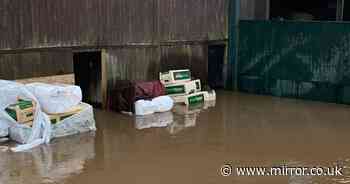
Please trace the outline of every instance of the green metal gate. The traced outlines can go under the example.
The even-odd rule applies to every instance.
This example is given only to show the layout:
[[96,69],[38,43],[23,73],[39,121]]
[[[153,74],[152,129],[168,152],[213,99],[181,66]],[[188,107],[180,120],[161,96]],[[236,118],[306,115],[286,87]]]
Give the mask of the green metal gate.
[[240,91],[258,94],[262,94],[283,97],[288,97],[329,102],[350,104],[350,24],[345,23],[327,22],[304,22],[270,21],[241,21],[239,27],[238,73],[238,87]]

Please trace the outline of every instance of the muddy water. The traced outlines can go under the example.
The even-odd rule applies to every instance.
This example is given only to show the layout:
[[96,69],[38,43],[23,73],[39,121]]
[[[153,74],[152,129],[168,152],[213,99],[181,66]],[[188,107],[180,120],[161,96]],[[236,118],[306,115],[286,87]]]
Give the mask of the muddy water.
[[[96,110],[96,116],[98,131],[94,134],[90,133],[56,140],[49,146],[43,146],[27,153],[13,154],[0,152],[0,183],[21,183],[25,184],[50,183],[84,184],[109,183],[129,183],[148,184],[167,183],[171,184],[188,183],[227,183],[250,184],[256,183],[277,184],[285,183],[294,184],[314,183],[325,184],[350,182],[350,150],[350,107],[348,106],[257,96],[227,92],[220,92],[215,107],[209,107],[215,104],[209,104],[205,107],[199,107],[192,109],[177,107],[174,112],[137,119],[124,115]],[[268,167],[280,165],[297,166],[319,166],[326,167],[334,165],[340,165],[345,167],[344,176],[340,177],[221,177],[218,169],[225,163],[230,163],[234,166],[264,166]]]

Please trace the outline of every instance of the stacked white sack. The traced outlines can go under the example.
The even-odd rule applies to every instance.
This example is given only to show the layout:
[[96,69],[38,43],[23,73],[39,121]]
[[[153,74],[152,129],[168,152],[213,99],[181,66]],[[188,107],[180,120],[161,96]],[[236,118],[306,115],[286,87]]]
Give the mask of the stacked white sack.
[[49,114],[55,114],[64,113],[66,112],[73,107],[79,104],[82,100],[82,92],[80,86],[66,85],[59,84],[55,85],[40,83],[33,83],[31,84],[27,84],[26,86],[29,91],[37,98],[40,104],[43,111]]
[[140,100],[136,102],[135,103],[135,114],[138,116],[143,116],[152,114],[157,113],[165,112],[169,111],[173,108],[174,104],[174,103],[173,99],[168,96],[161,96],[156,98],[155,97],[152,101],[144,100]]

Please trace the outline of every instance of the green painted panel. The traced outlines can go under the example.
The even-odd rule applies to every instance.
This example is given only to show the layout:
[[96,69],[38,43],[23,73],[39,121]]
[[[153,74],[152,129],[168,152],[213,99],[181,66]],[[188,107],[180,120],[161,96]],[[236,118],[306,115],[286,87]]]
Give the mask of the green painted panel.
[[[259,94],[269,94],[277,96],[326,101],[327,102],[350,103],[350,98],[344,93],[349,89],[341,87],[346,85],[350,86],[350,24],[346,23],[326,22],[300,22],[278,21],[241,21],[240,26],[239,57],[238,74],[239,87],[241,91],[247,91]],[[253,81],[252,77],[260,78]]]

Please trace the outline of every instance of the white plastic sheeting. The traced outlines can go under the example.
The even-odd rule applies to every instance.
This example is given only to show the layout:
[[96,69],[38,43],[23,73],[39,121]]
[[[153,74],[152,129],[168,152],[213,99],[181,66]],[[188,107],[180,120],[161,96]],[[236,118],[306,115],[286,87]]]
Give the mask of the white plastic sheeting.
[[5,131],[12,127],[20,126],[25,128],[25,125],[20,125],[11,117],[6,113],[5,108],[12,104],[16,103],[18,98],[35,101],[37,103],[34,115],[33,127],[31,129],[32,131],[28,134],[26,140],[22,142],[27,144],[22,145],[12,149],[12,151],[23,151],[44,143],[49,143],[50,139],[51,131],[51,124],[49,119],[47,115],[41,111],[41,107],[36,97],[30,93],[24,85],[17,83],[8,81],[0,80],[0,129],[5,130]]
[[[11,139],[23,144],[10,149],[11,151],[16,152],[24,151],[45,143],[49,143],[50,139],[60,137],[76,134],[89,131],[95,131],[96,129],[92,106],[87,104],[81,104],[84,106],[83,110],[79,113],[67,118],[55,125],[51,125],[49,117],[42,111],[42,107],[37,95],[44,94],[33,91],[34,88],[29,85],[26,86],[15,82],[0,80],[0,133],[0,137],[8,136],[6,135],[9,134]],[[35,101],[37,105],[34,114],[33,128],[25,125],[19,124],[11,117],[6,113],[5,108],[12,104],[16,103],[18,98]],[[55,102],[56,99],[64,100],[68,97],[56,97],[51,96],[51,102]],[[48,99],[47,97],[43,98],[39,97],[45,105],[50,105],[42,100]],[[63,102],[56,103],[51,106],[58,106]],[[36,95],[31,94],[32,90]],[[81,92],[80,87],[79,90]]]
[[[65,119],[57,124],[53,125],[52,124],[51,130],[50,139],[68,136],[85,132],[91,131],[95,131],[96,129],[92,106],[88,104],[82,103],[83,109],[81,112],[74,115],[70,117]],[[16,125],[11,127],[10,130],[10,138],[15,141],[21,143],[26,143],[29,137],[32,133],[32,128],[26,126],[22,126],[18,124]]]
[[78,86],[71,85],[55,84],[55,85],[40,83],[34,83],[30,84],[25,85],[29,91],[35,96],[36,96],[41,106],[43,111],[50,114],[55,114],[67,112],[68,110],[74,106],[78,105],[82,100],[82,92],[80,87]]

